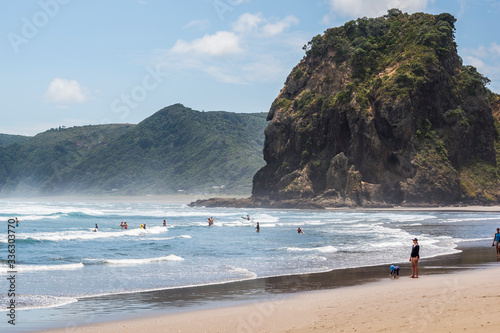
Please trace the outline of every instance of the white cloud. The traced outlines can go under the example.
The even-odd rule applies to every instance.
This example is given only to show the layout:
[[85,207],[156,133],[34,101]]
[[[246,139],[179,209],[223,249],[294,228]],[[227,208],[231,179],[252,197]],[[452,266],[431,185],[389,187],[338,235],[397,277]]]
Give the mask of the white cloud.
[[427,7],[429,3],[432,3],[436,0],[329,0],[329,4],[331,12],[331,15],[335,16],[358,17],[376,17],[381,16],[387,13],[387,10],[394,8],[398,8],[404,12],[410,12],[410,13],[422,11]]
[[248,33],[256,30],[258,27],[264,20],[261,13],[253,14],[248,13],[241,15],[237,21],[233,24],[233,30],[238,33]]
[[174,53],[178,53],[182,54],[191,53],[213,56],[217,56],[232,55],[240,53],[243,51],[240,46],[240,38],[234,32],[220,31],[212,35],[205,35],[204,37],[188,42],[179,39],[171,50]]
[[478,72],[487,77],[491,80],[490,89],[496,92],[500,92],[500,45],[493,41],[488,47],[480,46],[475,49],[467,49],[463,50],[463,54],[464,64],[473,66],[477,68]]
[[490,46],[489,50],[492,56],[499,57],[500,57],[500,45],[495,42],[493,42]]
[[[178,40],[171,49],[165,51],[152,62],[169,72],[177,72],[187,76],[194,71],[208,75],[218,81],[233,84],[249,84],[259,82],[270,82],[284,80],[289,69],[293,67],[303,54],[301,47],[307,41],[302,36],[298,37],[296,33],[287,32],[294,25],[298,24],[299,20],[293,16],[282,18],[267,19],[260,13],[247,13],[240,16],[236,21],[232,23],[230,31],[219,31],[214,34],[208,34],[192,41]],[[293,59],[293,63],[285,65],[282,63],[289,58]],[[286,38],[282,37],[286,33]]]
[[87,97],[83,90],[78,81],[74,80],[70,80],[59,78],[54,78],[51,82],[47,91],[45,95],[45,101],[51,103],[60,103],[67,104],[82,103],[86,101]]
[[191,21],[183,27],[186,28],[197,28],[200,30],[204,30],[208,28],[210,24],[211,23],[207,20],[195,20]]
[[278,57],[274,56],[267,55],[263,55],[252,61],[242,67],[242,73],[246,81],[251,82],[273,82],[277,78],[286,78],[286,75],[290,72],[290,68],[283,65]]
[[291,26],[299,23],[299,21],[296,17],[292,16],[287,16],[287,17],[273,24],[269,23],[262,27],[262,30],[265,36],[275,36],[281,34],[286,30],[288,30]]

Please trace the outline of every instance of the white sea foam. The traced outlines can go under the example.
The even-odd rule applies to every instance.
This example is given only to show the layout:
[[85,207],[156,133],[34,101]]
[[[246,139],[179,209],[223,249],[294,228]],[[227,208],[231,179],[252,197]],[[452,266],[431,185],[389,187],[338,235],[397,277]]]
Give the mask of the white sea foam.
[[180,238],[185,239],[189,239],[193,238],[189,235],[178,235],[180,236],[176,236],[163,238],[158,237],[154,238],[148,238],[148,240],[153,241],[162,241],[176,239]]
[[253,220],[257,222],[257,221],[261,223],[272,222],[277,222],[279,221],[279,217],[277,217],[267,214],[259,213],[261,214],[256,214],[253,216],[252,217]]
[[[16,309],[20,309],[24,310],[45,308],[56,307],[65,305],[79,301],[75,298],[69,297],[59,297],[43,295],[30,295],[16,294]],[[10,303],[10,299],[6,297],[0,297],[0,311],[8,311],[6,306]]]
[[500,220],[500,216],[495,216],[497,217],[484,217],[464,218],[451,218],[440,221],[440,223],[451,223],[470,222],[475,222],[493,220]]
[[52,241],[57,242],[57,241],[80,240],[91,240],[107,238],[126,237],[133,237],[153,235],[162,234],[160,233],[168,232],[168,229],[163,227],[153,227],[146,229],[132,229],[116,231],[103,231],[103,229],[94,232],[92,228],[90,229],[70,231],[52,232],[44,232],[29,234],[23,234],[17,237],[20,239],[30,239],[42,241]]
[[[84,263],[77,263],[75,264],[71,264],[49,265],[24,265],[20,264],[15,266],[15,270],[19,272],[38,271],[45,271],[68,270],[75,270],[80,269],[84,267]],[[6,265],[0,265],[0,273],[5,273],[12,270]]]
[[66,216],[66,214],[59,214],[55,215],[30,215],[20,216],[20,225],[22,225],[24,221],[34,221],[46,219],[59,219],[64,216]]
[[242,268],[230,266],[225,266],[228,271],[238,273],[236,274],[243,275],[243,278],[248,279],[252,279],[257,278],[257,274],[245,268]]
[[319,220],[308,220],[310,221],[305,221],[301,224],[305,225],[314,226],[324,225],[327,224],[323,221]]
[[338,249],[336,247],[332,246],[324,246],[322,247],[307,248],[293,247],[287,247],[286,249],[287,251],[300,252],[309,252],[314,251],[324,253],[333,253],[338,252]]
[[109,264],[114,265],[134,265],[147,264],[155,262],[170,261],[181,261],[185,260],[181,257],[174,255],[167,255],[169,256],[151,258],[133,259],[107,259],[101,260]]

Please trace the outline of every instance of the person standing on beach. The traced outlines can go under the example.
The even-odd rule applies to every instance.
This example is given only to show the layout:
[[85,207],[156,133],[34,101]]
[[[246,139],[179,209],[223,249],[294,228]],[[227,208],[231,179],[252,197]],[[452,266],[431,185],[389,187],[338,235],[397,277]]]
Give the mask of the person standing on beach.
[[497,257],[498,256],[500,256],[500,228],[497,228],[497,232],[495,233],[493,241],[492,246],[495,246],[496,250]]
[[418,278],[418,267],[419,253],[419,249],[418,240],[419,239],[415,238],[413,240],[413,244],[411,252],[410,260],[412,267],[412,273],[411,278]]

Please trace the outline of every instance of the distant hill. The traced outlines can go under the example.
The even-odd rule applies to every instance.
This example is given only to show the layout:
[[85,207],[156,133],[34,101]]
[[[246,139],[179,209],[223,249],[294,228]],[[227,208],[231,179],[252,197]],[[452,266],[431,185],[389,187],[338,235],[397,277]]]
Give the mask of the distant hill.
[[18,135],[0,134],[0,147],[5,146],[7,146],[14,143],[22,143],[28,140],[30,138],[27,136]]
[[262,151],[266,114],[241,114],[226,112],[199,112],[176,103],[157,112],[137,125],[121,124],[89,126],[52,130],[39,134],[23,143],[0,147],[0,186],[2,193],[67,194],[99,194],[110,193],[126,195],[169,194],[181,191],[189,193],[209,192],[239,194],[250,194],[252,177],[259,168],[263,166]]

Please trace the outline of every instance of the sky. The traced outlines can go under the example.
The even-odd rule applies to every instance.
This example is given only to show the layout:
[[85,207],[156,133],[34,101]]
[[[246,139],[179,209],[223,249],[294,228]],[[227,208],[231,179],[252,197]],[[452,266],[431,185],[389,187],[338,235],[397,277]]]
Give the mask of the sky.
[[0,46],[1,110],[0,133],[34,135],[52,128],[115,123],[138,123],[166,106],[178,103],[199,111],[267,112],[292,69],[304,56],[303,46],[316,35],[358,17],[380,17],[391,8],[400,8],[403,12],[450,13],[456,17],[456,43],[464,64],[474,66],[491,81],[489,88],[500,94],[500,0],[199,0],[168,1],[158,0],[0,0]]

